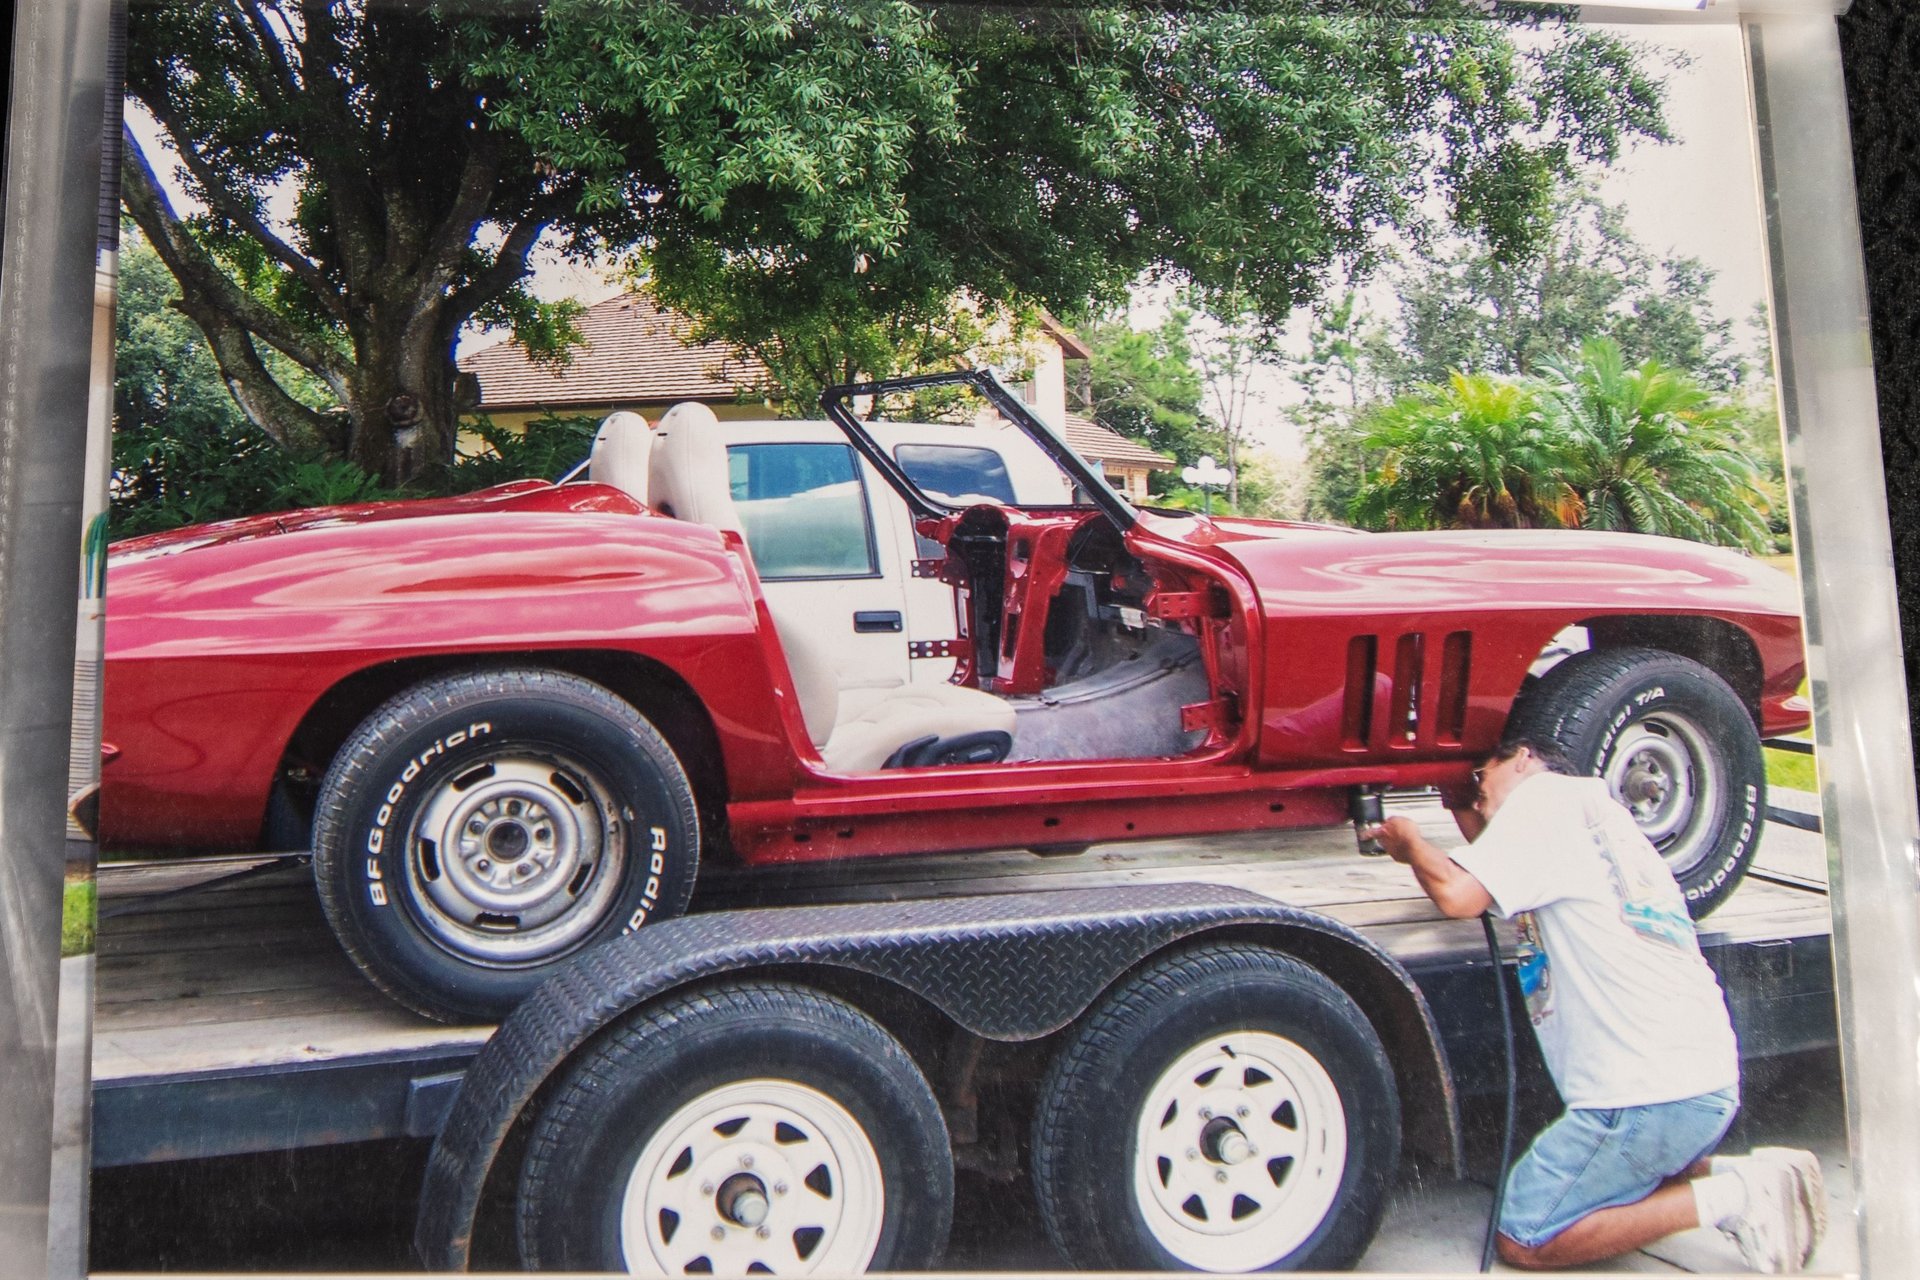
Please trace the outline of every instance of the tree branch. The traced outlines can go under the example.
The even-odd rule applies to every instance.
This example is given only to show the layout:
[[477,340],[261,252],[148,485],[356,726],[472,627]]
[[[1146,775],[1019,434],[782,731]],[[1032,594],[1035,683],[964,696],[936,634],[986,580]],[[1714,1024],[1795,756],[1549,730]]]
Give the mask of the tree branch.
[[310,289],[329,314],[344,322],[347,314],[344,302],[315,263],[286,243],[270,229],[246,201],[221,183],[204,157],[189,145],[187,131],[180,125],[176,116],[157,100],[149,101],[143,98],[143,105],[168,132],[178,153],[206,197],[210,208],[239,225],[275,259],[285,266]]
[[199,322],[211,343],[216,335],[200,317],[217,313],[228,322],[243,327],[325,380],[344,399],[352,366],[343,356],[309,337],[231,280],[196,242],[171,207],[135,135],[123,128],[123,199],[135,219],[180,286],[189,312]]
[[[336,147],[317,137],[308,156],[328,191],[339,243],[340,261],[348,274],[350,291],[367,281],[375,269],[373,246],[383,241],[364,164],[340,163]],[[336,69],[345,52],[339,40],[329,8],[316,4],[303,7],[305,21],[299,50],[306,88],[300,100],[320,118],[316,123],[344,142],[360,133]]]
[[484,125],[477,129],[468,148],[451,205],[430,237],[421,274],[422,280],[435,289],[444,288],[452,279],[462,254],[471,243],[474,230],[489,207],[497,189],[498,169],[498,149]]
[[506,291],[526,274],[528,257],[548,222],[558,211],[559,200],[539,202],[509,230],[492,264],[450,297],[447,306],[448,319],[456,329],[480,308]]

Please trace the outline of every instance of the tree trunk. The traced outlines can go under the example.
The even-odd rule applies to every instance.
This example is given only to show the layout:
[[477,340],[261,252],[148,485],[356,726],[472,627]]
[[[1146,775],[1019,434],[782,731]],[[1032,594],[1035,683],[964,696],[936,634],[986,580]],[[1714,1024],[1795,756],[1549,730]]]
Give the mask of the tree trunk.
[[433,479],[452,467],[459,428],[453,383],[455,368],[445,357],[450,345],[441,305],[414,309],[403,324],[384,323],[378,307],[352,326],[356,349],[355,370],[347,402],[353,430],[346,455],[364,470],[393,486]]

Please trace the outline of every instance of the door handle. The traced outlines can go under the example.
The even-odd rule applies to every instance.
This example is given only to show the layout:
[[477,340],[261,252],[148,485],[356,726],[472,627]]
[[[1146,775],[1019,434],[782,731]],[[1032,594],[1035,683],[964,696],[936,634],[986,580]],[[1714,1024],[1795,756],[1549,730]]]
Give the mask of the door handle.
[[852,615],[855,633],[900,633],[903,629],[903,617],[901,611],[891,610],[889,611],[857,611]]

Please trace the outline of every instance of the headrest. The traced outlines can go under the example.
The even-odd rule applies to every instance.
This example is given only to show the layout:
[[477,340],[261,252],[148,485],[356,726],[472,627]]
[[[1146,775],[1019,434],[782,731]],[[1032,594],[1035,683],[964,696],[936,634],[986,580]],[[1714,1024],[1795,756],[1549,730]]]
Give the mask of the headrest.
[[587,474],[589,480],[621,489],[643,505],[648,503],[652,433],[645,419],[638,413],[620,411],[608,415],[599,425],[590,455]]
[[727,452],[718,430],[718,421],[711,409],[699,403],[687,402],[670,407],[655,426],[649,480],[652,506],[661,513],[726,531],[744,532],[733,503]]

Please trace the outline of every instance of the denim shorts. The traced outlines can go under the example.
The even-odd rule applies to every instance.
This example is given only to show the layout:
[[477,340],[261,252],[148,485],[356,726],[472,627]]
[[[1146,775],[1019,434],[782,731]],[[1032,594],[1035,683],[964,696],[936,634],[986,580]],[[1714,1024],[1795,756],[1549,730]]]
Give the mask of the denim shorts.
[[1672,1102],[1618,1109],[1570,1109],[1537,1136],[1511,1170],[1500,1217],[1500,1232],[1523,1247],[1537,1247],[1596,1210],[1637,1202],[1651,1194],[1662,1182],[1713,1151],[1729,1127],[1739,1106],[1738,1089],[1732,1088]]

